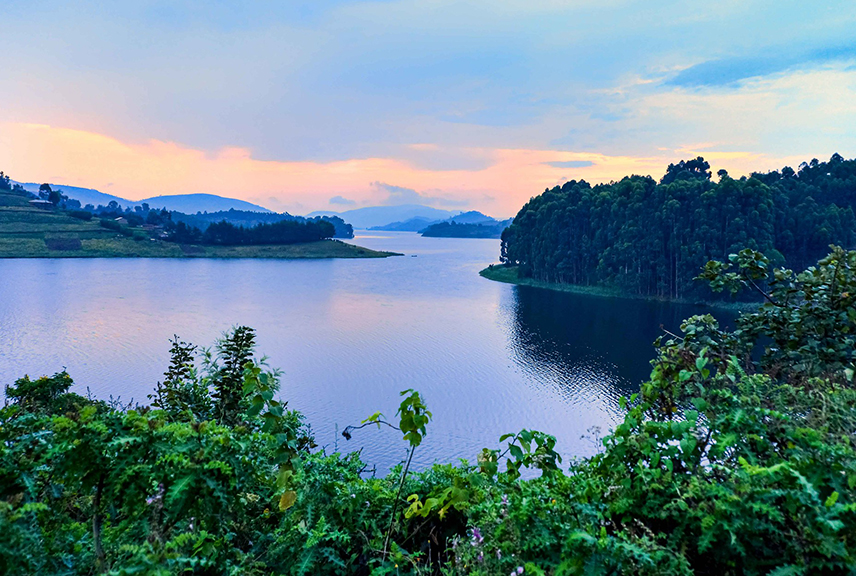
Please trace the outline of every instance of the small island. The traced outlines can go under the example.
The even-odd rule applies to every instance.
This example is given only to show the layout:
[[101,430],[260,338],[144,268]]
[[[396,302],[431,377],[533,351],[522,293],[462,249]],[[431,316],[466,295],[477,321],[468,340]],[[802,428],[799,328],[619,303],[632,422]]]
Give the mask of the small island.
[[138,214],[100,213],[82,209],[57,191],[46,186],[37,197],[14,184],[0,172],[0,258],[261,258],[284,259],[357,258],[382,258],[399,254],[377,251],[336,240],[334,223],[317,219],[263,223],[248,228],[225,222],[211,224],[203,231],[182,221],[174,222],[171,213],[165,210],[149,210]]
[[454,221],[447,221],[433,224],[421,231],[423,237],[466,238],[478,238],[499,239],[504,229],[510,224],[510,220],[493,223],[458,223]]
[[447,238],[478,238],[499,239],[505,229],[511,224],[513,219],[499,220],[477,211],[473,211],[463,212],[443,220],[430,220],[423,217],[415,217],[402,222],[395,222],[381,226],[372,227],[371,230],[391,231],[416,231],[424,237]]

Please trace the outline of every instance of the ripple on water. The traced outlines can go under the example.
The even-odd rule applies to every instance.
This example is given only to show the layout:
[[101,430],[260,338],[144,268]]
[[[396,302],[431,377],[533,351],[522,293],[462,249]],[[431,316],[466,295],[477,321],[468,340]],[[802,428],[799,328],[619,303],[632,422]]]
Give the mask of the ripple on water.
[[420,389],[434,415],[427,438],[413,459],[418,467],[463,457],[473,461],[481,447],[497,445],[500,434],[530,427],[556,435],[564,455],[586,455],[597,449],[591,441],[580,439],[591,427],[610,428],[618,416],[618,397],[634,392],[648,373],[651,345],[662,324],[673,329],[694,310],[640,302],[587,297],[494,283],[478,276],[477,270],[496,259],[499,244],[496,240],[430,239],[409,233],[373,233],[356,237],[357,244],[420,256],[375,260],[293,261],[257,260],[0,260],[0,384],[7,384],[24,374],[40,375],[68,368],[79,392],[144,401],[168,365],[169,340],[175,334],[188,341],[206,345],[231,326],[245,324],[257,329],[259,348],[283,374],[282,394],[291,406],[304,412],[322,446],[330,450],[364,450],[363,457],[382,471],[403,459],[407,448],[393,430],[360,430],[349,443],[336,433],[378,410],[393,418],[403,389]]

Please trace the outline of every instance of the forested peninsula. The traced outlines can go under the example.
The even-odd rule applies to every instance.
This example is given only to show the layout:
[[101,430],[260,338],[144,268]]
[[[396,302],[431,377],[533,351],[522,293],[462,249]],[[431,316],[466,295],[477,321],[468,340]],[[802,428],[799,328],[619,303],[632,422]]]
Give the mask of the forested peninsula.
[[827,163],[816,160],[801,164],[796,171],[790,167],[734,179],[721,169],[714,178],[709,164],[702,157],[669,165],[664,176],[658,181],[649,176],[628,176],[619,181],[593,186],[580,179],[546,190],[526,203],[502,235],[500,261],[514,270],[503,270],[496,266],[481,273],[488,278],[560,286],[574,286],[626,295],[670,299],[710,299],[710,292],[694,280],[700,268],[711,259],[722,259],[746,247],[767,253],[773,263],[801,269],[825,254],[832,243],[852,248],[856,239],[856,160],[846,160],[836,153]]
[[336,236],[353,237],[352,227],[338,218],[307,218],[235,211],[190,216],[144,205],[124,209],[113,201],[107,206],[84,206],[44,183],[37,196],[14,184],[8,176],[0,171],[0,258],[72,258],[113,257],[189,258],[373,258],[390,256],[394,253],[377,251],[335,240]]

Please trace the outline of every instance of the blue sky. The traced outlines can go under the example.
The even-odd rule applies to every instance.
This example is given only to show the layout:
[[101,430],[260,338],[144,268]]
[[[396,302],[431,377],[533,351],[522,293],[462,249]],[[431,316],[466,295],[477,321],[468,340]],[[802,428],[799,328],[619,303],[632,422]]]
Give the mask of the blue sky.
[[[65,178],[68,183],[104,188],[131,196],[156,186],[163,193],[180,193],[192,185],[293,210],[399,201],[385,186],[414,190],[441,206],[466,205],[506,215],[546,186],[571,177],[605,181],[637,169],[660,176],[666,163],[700,153],[733,172],[773,168],[838,152],[849,158],[856,155],[856,6],[851,2],[808,3],[791,1],[647,2],[612,0],[454,2],[450,1],[308,2],[67,2],[0,0],[4,44],[0,60],[5,79],[0,96],[0,162],[14,178],[32,180]],[[112,169],[97,159],[120,151],[131,165],[148,165],[148,172]],[[173,147],[174,166],[158,155]]]

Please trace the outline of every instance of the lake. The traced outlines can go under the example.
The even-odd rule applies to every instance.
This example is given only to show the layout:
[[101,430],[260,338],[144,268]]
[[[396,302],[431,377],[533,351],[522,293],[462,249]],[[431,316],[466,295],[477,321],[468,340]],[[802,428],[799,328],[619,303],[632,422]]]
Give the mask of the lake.
[[617,422],[619,397],[633,393],[650,371],[652,343],[664,327],[676,332],[682,319],[705,310],[692,306],[576,295],[497,283],[478,277],[478,271],[498,258],[499,240],[423,238],[414,233],[358,232],[354,242],[368,248],[401,252],[406,256],[383,259],[313,261],[172,259],[0,260],[0,384],[5,386],[24,374],[45,375],[68,368],[78,393],[145,402],[168,365],[169,339],[174,336],[205,346],[232,326],[242,324],[256,328],[260,352],[283,371],[282,394],[292,408],[301,410],[312,425],[318,443],[332,450],[363,450],[363,459],[383,470],[403,459],[407,447],[395,430],[364,428],[347,442],[337,432],[379,410],[392,420],[402,389],[415,388],[422,392],[434,416],[425,441],[414,456],[414,466],[465,458],[472,461],[483,446],[496,447],[499,435],[529,427],[556,435],[560,452],[567,456],[586,456],[597,450],[596,439]]

